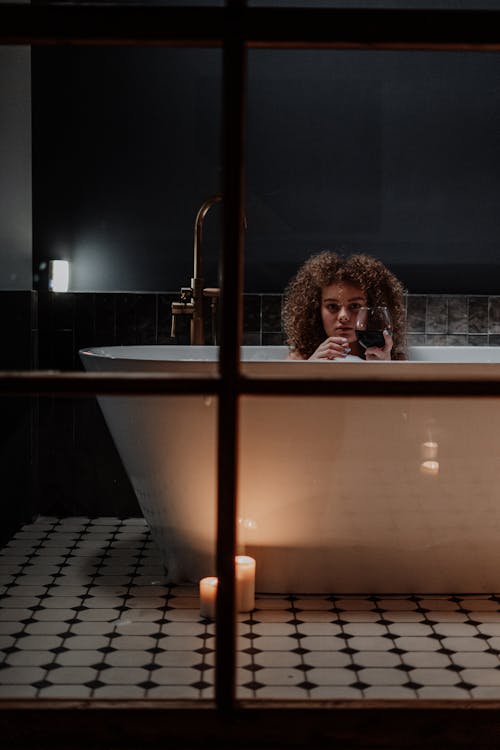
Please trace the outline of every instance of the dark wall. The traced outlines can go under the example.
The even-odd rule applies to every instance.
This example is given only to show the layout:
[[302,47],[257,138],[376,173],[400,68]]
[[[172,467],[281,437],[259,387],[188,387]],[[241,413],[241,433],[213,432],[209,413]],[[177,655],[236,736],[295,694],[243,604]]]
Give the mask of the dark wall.
[[[22,523],[29,521],[35,514],[37,503],[37,489],[36,484],[38,461],[37,441],[38,425],[38,397],[0,396],[0,471],[2,479],[1,503],[0,546],[9,539]],[[0,318],[3,322],[2,343],[0,350],[0,370],[30,370],[36,362],[36,293],[27,291],[2,291],[0,295]]]
[[[199,202],[219,188],[219,139],[212,136],[219,131],[219,105],[220,51],[190,50],[99,48],[38,48],[33,51],[33,142],[35,273],[40,272],[39,263],[58,257],[72,259],[72,288],[76,290],[169,290],[190,281],[192,261],[192,222]],[[46,269],[42,268],[41,288],[46,288]],[[216,126],[206,121],[215,117]]]
[[[292,273],[311,252],[336,246],[348,251],[363,249],[383,259],[402,279],[411,292],[495,293],[499,265],[497,249],[500,221],[497,205],[500,194],[500,55],[489,53],[395,52],[254,50],[249,53],[246,291],[281,291]],[[46,261],[63,256],[73,260],[73,290],[174,290],[188,283],[192,273],[192,227],[197,208],[206,197],[220,189],[220,95],[221,53],[217,50],[38,48],[33,51],[35,269],[41,289],[46,288]],[[205,275],[208,285],[217,283],[220,208],[214,208],[206,219]]]
[[32,290],[32,235],[31,134],[30,57],[30,47],[0,47],[0,251],[0,290]]

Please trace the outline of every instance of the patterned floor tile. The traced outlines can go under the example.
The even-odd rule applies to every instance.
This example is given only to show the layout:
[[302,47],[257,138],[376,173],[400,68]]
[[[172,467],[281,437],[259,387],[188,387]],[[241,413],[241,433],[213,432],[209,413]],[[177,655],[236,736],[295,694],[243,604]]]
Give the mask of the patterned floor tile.
[[[21,529],[0,552],[0,697],[208,699],[214,697],[215,624],[200,618],[197,586],[170,586],[144,519],[88,518],[40,518]],[[500,599],[497,594],[445,595],[275,595],[258,593],[255,611],[237,616],[237,696],[242,699],[379,699],[500,698]]]

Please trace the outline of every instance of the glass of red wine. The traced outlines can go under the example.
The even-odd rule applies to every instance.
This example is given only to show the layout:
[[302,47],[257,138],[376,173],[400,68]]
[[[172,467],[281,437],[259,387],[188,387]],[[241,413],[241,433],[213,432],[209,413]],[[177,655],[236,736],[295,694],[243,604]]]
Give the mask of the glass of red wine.
[[372,347],[384,347],[385,341],[382,331],[387,330],[391,335],[392,331],[392,323],[390,313],[387,307],[383,306],[377,306],[373,307],[361,307],[358,312],[355,328],[357,338],[361,346],[365,349]]

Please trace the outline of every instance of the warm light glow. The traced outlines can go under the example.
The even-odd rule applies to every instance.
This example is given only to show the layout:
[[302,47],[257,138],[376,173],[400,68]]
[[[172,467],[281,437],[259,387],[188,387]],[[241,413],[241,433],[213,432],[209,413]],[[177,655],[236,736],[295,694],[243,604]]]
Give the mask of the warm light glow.
[[49,290],[55,292],[67,292],[69,287],[69,262],[62,260],[51,260],[49,263]]
[[[256,563],[255,559],[249,556],[239,555],[235,557],[236,601],[236,612],[251,612],[255,607],[255,577]],[[206,618],[214,619],[215,617],[218,587],[218,577],[205,577],[199,581],[200,611],[200,616]]]
[[439,462],[434,460],[426,460],[421,463],[420,470],[423,474],[436,476],[439,472]]
[[421,456],[422,460],[426,461],[436,459],[438,454],[438,443],[433,441],[426,441],[421,444]]

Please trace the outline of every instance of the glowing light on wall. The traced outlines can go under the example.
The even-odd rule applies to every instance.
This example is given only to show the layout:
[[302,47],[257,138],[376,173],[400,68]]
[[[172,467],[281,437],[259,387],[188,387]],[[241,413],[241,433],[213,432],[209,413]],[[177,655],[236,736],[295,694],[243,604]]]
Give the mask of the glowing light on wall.
[[59,260],[51,260],[49,263],[49,290],[55,292],[67,292],[69,287],[69,261]]

